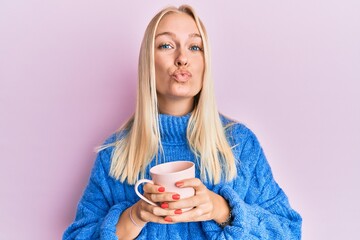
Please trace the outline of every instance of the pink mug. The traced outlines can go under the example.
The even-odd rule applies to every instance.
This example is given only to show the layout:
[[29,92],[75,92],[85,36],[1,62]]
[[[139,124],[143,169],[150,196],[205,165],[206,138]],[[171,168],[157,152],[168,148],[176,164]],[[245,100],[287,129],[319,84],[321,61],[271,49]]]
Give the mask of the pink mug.
[[[195,167],[193,162],[187,161],[175,161],[161,164],[155,166],[150,169],[150,173],[152,180],[146,179],[142,179],[137,181],[134,188],[136,193],[141,199],[154,206],[158,206],[157,204],[144,197],[138,190],[138,186],[143,183],[147,183],[147,182],[165,187],[165,192],[174,192],[179,194],[181,199],[190,197],[195,195],[195,189],[191,187],[179,188],[175,186],[176,182],[186,179],[193,178],[195,177]],[[183,209],[184,212],[190,209]]]

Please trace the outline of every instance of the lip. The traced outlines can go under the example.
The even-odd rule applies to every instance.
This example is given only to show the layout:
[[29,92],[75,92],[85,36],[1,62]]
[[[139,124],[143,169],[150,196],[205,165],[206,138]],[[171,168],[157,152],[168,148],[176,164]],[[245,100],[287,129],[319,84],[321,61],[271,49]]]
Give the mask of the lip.
[[181,69],[177,69],[179,70],[175,70],[171,75],[171,77],[175,79],[176,81],[181,82],[185,82],[189,80],[192,76],[192,74],[187,70]]

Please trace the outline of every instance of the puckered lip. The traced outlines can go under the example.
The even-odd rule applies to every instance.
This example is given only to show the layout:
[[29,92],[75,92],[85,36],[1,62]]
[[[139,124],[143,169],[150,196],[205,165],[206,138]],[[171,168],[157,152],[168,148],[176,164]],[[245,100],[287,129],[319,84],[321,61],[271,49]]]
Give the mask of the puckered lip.
[[186,82],[189,78],[193,77],[192,76],[191,72],[185,69],[178,69],[174,71],[171,75],[171,77],[173,77],[176,81],[181,82]]

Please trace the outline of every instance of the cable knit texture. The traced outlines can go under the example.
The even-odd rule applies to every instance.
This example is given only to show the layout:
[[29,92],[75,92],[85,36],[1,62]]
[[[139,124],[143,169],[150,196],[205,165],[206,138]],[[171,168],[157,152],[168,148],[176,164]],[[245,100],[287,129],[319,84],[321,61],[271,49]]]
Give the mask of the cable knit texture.
[[[200,239],[272,239],[301,239],[301,226],[302,220],[299,214],[292,209],[285,194],[275,181],[268,163],[261,147],[256,137],[250,130],[240,123],[234,123],[225,130],[228,141],[233,148],[233,152],[237,161],[237,177],[231,182],[222,182],[218,184],[204,183],[209,189],[225,198],[228,202],[232,212],[232,220],[231,224],[223,228],[214,221],[168,224],[148,223],[142,230],[137,239],[158,240],[166,239],[181,240],[189,239],[193,240]],[[74,222],[68,227],[63,236],[63,240],[76,239],[97,239],[116,240],[115,227],[122,212],[137,202],[139,198],[134,191],[134,186],[119,181],[109,176],[110,165],[113,148],[107,148],[98,154],[87,186],[79,203]],[[196,165],[196,178],[200,175],[198,165],[194,155],[191,151],[186,138],[186,128],[191,114],[179,117],[160,114],[159,119],[163,152],[158,159],[154,159],[147,168],[146,178],[150,178],[149,169],[158,163],[185,160],[193,161]],[[113,134],[105,143],[115,142],[121,134]],[[224,126],[232,122],[221,115],[222,122]]]

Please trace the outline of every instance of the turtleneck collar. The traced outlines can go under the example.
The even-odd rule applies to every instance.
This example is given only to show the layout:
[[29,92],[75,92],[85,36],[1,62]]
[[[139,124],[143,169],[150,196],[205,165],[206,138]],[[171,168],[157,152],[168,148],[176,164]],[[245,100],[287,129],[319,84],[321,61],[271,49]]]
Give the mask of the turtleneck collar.
[[159,114],[159,124],[162,144],[187,144],[187,139],[186,134],[189,118],[190,120],[191,113],[189,113],[183,116],[175,116],[163,114]]

